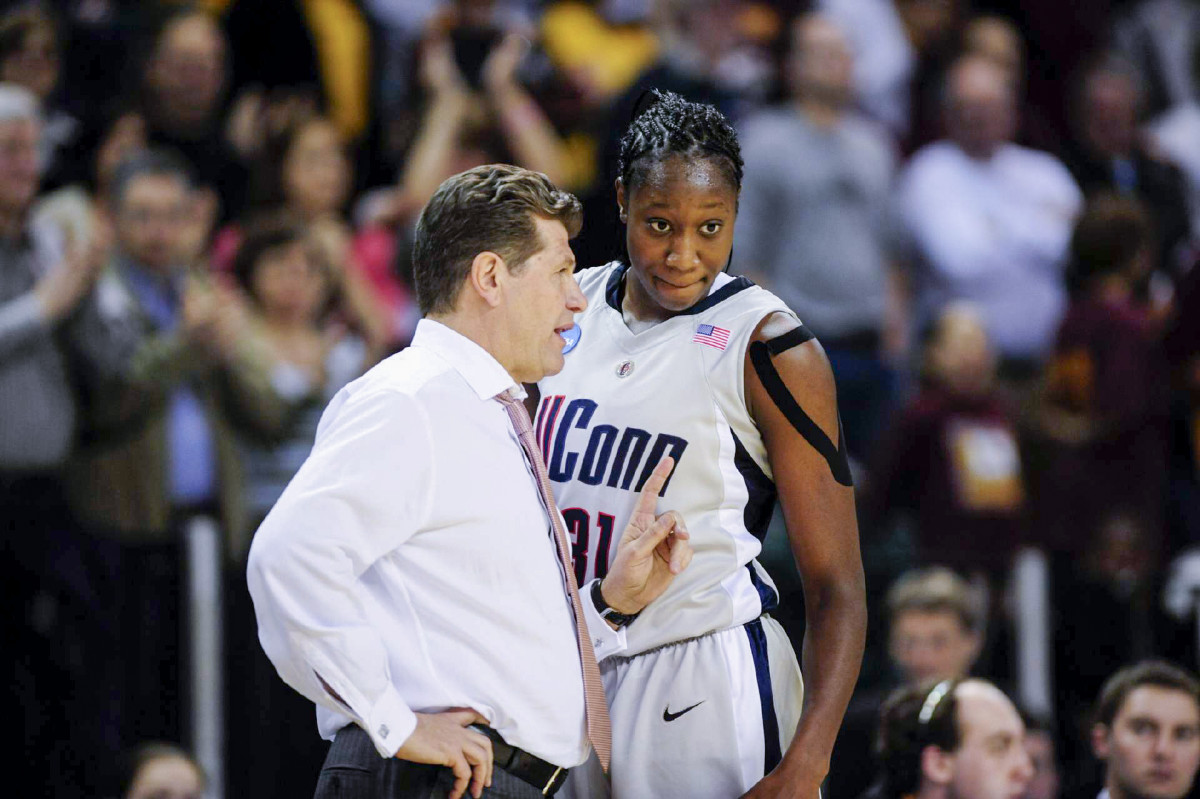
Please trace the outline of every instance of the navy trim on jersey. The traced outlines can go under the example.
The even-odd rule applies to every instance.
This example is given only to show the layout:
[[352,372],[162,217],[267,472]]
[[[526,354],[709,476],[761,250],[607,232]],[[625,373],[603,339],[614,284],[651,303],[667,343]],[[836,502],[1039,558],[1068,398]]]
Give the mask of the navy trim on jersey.
[[744,522],[746,529],[760,541],[764,540],[771,520],[777,496],[776,486],[752,458],[732,429],[729,431],[735,445],[734,463],[745,484],[748,496],[744,512]]
[[838,418],[838,433],[839,441],[836,447],[824,432],[806,413],[791,394],[772,362],[768,345],[760,341],[750,343],[749,351],[754,369],[767,392],[780,410],[797,431],[827,461],[833,477],[840,485],[853,486],[853,479],[849,466],[845,438],[839,413]]
[[760,619],[756,619],[744,625],[748,638],[755,668],[763,719],[764,749],[764,775],[770,772],[782,761],[778,722],[774,706],[773,691],[770,675],[766,636]]
[[749,572],[751,582],[759,596],[762,609],[761,613],[769,613],[775,610],[779,607],[779,597],[769,584],[763,581],[754,566],[754,562],[748,562],[746,566]]
[[[687,309],[677,313],[681,316],[692,315],[709,309],[732,296],[755,285],[752,281],[743,276],[739,276]],[[622,312],[622,303],[625,286],[624,276],[630,269],[629,264],[619,264],[610,274],[605,291],[605,297],[608,304],[618,312]]]

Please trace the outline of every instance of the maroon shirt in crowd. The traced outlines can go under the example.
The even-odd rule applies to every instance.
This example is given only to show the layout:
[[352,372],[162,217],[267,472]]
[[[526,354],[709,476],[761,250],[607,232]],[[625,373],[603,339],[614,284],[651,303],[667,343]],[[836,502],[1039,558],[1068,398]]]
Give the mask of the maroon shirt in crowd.
[[924,389],[901,414],[872,479],[879,488],[874,505],[886,519],[899,511],[911,511],[916,521],[916,543],[920,562],[942,564],[965,571],[998,574],[1007,569],[1019,540],[1024,491],[1015,422],[1006,405],[993,395],[959,396],[937,386]]

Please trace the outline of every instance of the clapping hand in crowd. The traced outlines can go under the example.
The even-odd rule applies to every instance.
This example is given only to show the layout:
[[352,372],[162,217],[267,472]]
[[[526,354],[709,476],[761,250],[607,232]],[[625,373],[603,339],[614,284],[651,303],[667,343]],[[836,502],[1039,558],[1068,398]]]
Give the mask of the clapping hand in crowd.
[[225,363],[233,360],[240,342],[249,330],[250,318],[244,298],[234,289],[203,278],[191,277],[184,291],[182,308],[184,333],[205,352]]
[[86,242],[67,241],[67,254],[60,263],[39,280],[34,290],[48,321],[56,322],[71,314],[90,290],[107,259],[112,243],[112,228],[97,214],[93,219],[89,237]]

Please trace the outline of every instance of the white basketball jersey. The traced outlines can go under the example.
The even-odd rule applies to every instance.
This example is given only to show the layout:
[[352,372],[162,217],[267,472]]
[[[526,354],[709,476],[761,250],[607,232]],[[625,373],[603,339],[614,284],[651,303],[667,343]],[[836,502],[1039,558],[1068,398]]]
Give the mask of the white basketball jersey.
[[763,441],[748,412],[744,395],[744,363],[750,337],[761,320],[773,312],[792,313],[778,298],[745,279],[719,274],[708,297],[688,310],[635,335],[624,323],[620,309],[626,265],[615,263],[582,271],[577,276],[590,305],[577,318],[579,341],[565,356],[564,371],[539,383],[541,398],[534,426],[556,498],[574,542],[575,571],[580,583],[605,575],[643,483],[663,456],[672,456],[677,464],[658,501],[657,512],[678,511],[686,521],[695,555],[691,565],[627,629],[628,655],[748,622],[776,606],[778,593],[756,558],[774,506],[775,488]]

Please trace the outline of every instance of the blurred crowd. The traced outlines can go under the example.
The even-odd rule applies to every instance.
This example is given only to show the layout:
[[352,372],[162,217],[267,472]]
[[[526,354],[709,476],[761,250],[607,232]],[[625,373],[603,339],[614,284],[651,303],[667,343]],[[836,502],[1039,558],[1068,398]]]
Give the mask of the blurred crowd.
[[[828,796],[853,799],[871,787],[880,722],[901,724],[915,687],[976,675],[1016,696],[1017,612],[1010,579],[1019,553],[1037,551],[1048,565],[1051,706],[1025,713],[1029,797],[1095,796],[1112,761],[1094,733],[1093,703],[1122,666],[1155,657],[1196,669],[1200,592],[1200,47],[1198,0],[1091,0],[1088,4],[1002,0],[657,0],[49,0],[5,6],[0,18],[0,486],[9,708],[23,723],[25,764],[54,797],[135,795],[128,760],[179,776],[198,797],[205,778],[183,751],[146,741],[189,742],[185,528],[191,518],[213,517],[222,531],[227,796],[309,796],[323,756],[310,705],[281,683],[259,648],[244,575],[249,538],[308,452],[322,408],[339,388],[406,343],[418,319],[408,257],[417,213],[444,178],[498,160],[541,171],[585,201],[585,229],[573,244],[582,267],[624,256],[613,186],[618,139],[646,88],[661,87],[719,107],[738,127],[746,165],[731,266],[782,296],[821,341],[833,366],[856,486],[873,623],[862,678],[835,751]],[[975,683],[954,683],[960,706],[999,700]],[[768,540],[767,565],[786,590],[793,567]],[[783,620],[798,637],[804,616],[797,587]]]

